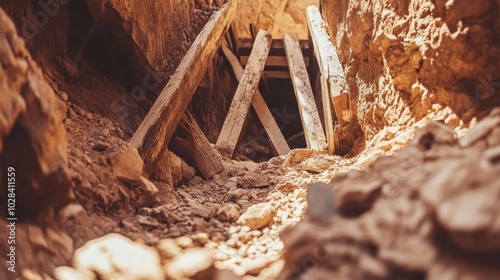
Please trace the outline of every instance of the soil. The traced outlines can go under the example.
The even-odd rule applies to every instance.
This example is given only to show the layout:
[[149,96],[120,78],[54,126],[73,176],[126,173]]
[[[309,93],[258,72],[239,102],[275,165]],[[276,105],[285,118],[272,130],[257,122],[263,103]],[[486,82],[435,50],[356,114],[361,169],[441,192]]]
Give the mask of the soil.
[[[30,0],[15,1],[3,1],[0,10],[0,88],[5,96],[0,99],[0,177],[5,180],[4,168],[14,162],[18,169],[17,272],[9,275],[7,261],[1,263],[0,279],[10,279],[282,279],[500,279],[499,236],[500,112],[498,106],[498,39],[500,2],[487,0],[474,2],[421,0],[364,2],[327,0],[320,2],[326,23],[348,79],[354,118],[347,125],[337,125],[336,135],[341,141],[341,156],[300,148],[274,158],[267,143],[255,140],[261,127],[252,114],[233,160],[220,156],[225,170],[206,180],[176,148],[174,135],[160,178],[146,178],[143,159],[127,142],[210,15],[220,7],[222,1],[167,1],[150,10],[132,1],[96,0],[68,4],[32,39],[22,41],[22,20],[40,9]],[[209,140],[215,143],[237,85],[221,54],[214,58],[189,108]],[[288,30],[304,31],[303,7],[297,1],[263,1],[241,7],[241,14],[262,15],[257,24],[268,27],[276,37]],[[132,89],[148,77],[158,85],[138,100],[131,97]],[[0,236],[8,236],[4,199],[6,191],[2,190]],[[288,128],[286,137],[297,135],[299,126]],[[1,241],[0,252],[4,257],[11,250]],[[159,23],[151,20],[152,14],[163,20]],[[279,17],[269,14],[279,9]]]

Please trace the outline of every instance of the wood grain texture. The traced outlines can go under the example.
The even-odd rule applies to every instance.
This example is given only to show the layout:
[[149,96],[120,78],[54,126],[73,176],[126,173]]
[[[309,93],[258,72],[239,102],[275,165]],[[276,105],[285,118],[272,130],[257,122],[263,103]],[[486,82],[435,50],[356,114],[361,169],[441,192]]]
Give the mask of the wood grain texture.
[[165,87],[162,91],[146,117],[130,141],[131,146],[137,148],[142,157],[145,162],[144,172],[147,174],[151,172],[159,158],[166,153],[168,143],[171,138],[189,103],[204,75],[223,38],[234,18],[239,4],[239,0],[230,0],[214,13],[210,19],[196,39]]
[[191,157],[194,161],[197,168],[205,179],[209,179],[214,175],[218,173],[224,169],[222,162],[217,152],[213,149],[208,140],[198,125],[195,119],[187,109],[179,124],[180,129],[182,130],[186,137],[187,138],[180,139],[179,141],[185,152],[189,153]]
[[249,61],[243,73],[228,113],[223,125],[221,132],[217,141],[216,146],[221,152],[229,156],[233,154],[236,146],[241,135],[247,115],[256,92],[263,72],[268,54],[270,49],[272,38],[270,34],[264,30],[260,30],[257,35],[255,40],[254,47],[250,56]]
[[308,148],[315,150],[322,151],[327,149],[327,144],[325,134],[323,130],[319,114],[316,105],[312,88],[300,46],[296,35],[284,34],[284,42],[287,59],[297,101]]
[[349,89],[343,68],[338,57],[336,49],[330,39],[320,12],[316,6],[309,6],[306,11],[309,29],[315,52],[318,62],[321,74],[325,80],[324,82],[326,86],[323,90],[328,90],[328,93],[333,103],[338,121],[342,125],[350,121],[351,117],[350,104]]
[[[253,100],[252,105],[258,116],[264,128],[277,155],[281,155],[288,154],[290,150],[289,146],[274,118],[263,98],[259,90],[257,89]],[[226,58],[229,62],[238,81],[240,81],[243,74],[244,70],[237,58],[233,53],[227,46],[223,45],[222,48],[224,54]]]

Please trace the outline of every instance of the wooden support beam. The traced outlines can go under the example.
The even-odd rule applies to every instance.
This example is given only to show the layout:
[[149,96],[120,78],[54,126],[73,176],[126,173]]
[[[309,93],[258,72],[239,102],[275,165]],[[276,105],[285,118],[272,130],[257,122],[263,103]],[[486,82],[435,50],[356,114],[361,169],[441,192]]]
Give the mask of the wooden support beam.
[[145,163],[144,173],[148,174],[154,169],[159,158],[167,152],[167,146],[189,103],[204,75],[215,54],[224,35],[227,31],[236,13],[239,2],[239,0],[230,0],[215,12],[202,30],[174,73],[136,132],[130,141],[131,146],[137,148]]
[[179,124],[179,127],[185,135],[187,137],[178,140],[184,150],[189,154],[195,163],[197,168],[205,179],[209,179],[224,169],[222,162],[217,152],[214,150],[198,125],[195,119],[187,109]]
[[[290,149],[284,137],[271,112],[265,102],[259,90],[257,89],[253,98],[252,105],[269,137],[271,143],[277,155],[283,155],[289,153]],[[226,58],[229,62],[238,81],[240,81],[244,71],[236,56],[234,55],[228,47],[223,45],[222,48],[224,54]]]
[[327,149],[327,144],[325,135],[321,123],[320,117],[316,105],[312,88],[298,40],[295,35],[285,34],[283,39],[289,67],[296,96],[308,149],[322,151]]
[[243,73],[228,113],[217,141],[216,146],[220,151],[232,157],[232,155],[239,139],[249,110],[255,94],[258,88],[260,79],[264,70],[265,64],[270,48],[272,39],[270,34],[263,30],[260,30],[256,37],[254,47],[247,65]]
[[339,123],[342,125],[350,121],[351,117],[349,89],[343,68],[338,57],[337,51],[330,39],[320,12],[316,6],[312,5],[312,6],[307,7],[307,16],[309,29],[315,52],[323,79],[326,80],[324,90],[328,90],[328,94],[332,100]]

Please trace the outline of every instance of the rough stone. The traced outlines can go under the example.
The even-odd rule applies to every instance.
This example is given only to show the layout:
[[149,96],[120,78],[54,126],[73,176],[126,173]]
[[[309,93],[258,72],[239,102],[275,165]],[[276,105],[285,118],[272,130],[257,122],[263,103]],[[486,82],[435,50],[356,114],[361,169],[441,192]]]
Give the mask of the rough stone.
[[113,170],[116,176],[120,179],[130,181],[136,181],[140,180],[144,164],[136,148],[129,147],[125,147],[125,148],[111,155],[110,159],[113,166]]
[[259,204],[253,205],[248,208],[246,212],[241,215],[237,222],[237,224],[248,226],[251,230],[259,229],[268,225],[272,222],[274,217],[276,213],[274,208],[271,204],[267,203],[261,203]]
[[217,213],[217,218],[222,221],[231,221],[237,218],[239,214],[237,209],[234,204],[232,204],[228,203],[228,204],[223,205]]
[[77,270],[88,271],[92,271],[97,275],[99,279],[107,280],[116,279],[156,279],[160,280],[164,279],[164,274],[161,268],[160,258],[156,250],[141,244],[132,242],[132,241],[118,234],[111,234],[88,242],[75,252],[72,264]]

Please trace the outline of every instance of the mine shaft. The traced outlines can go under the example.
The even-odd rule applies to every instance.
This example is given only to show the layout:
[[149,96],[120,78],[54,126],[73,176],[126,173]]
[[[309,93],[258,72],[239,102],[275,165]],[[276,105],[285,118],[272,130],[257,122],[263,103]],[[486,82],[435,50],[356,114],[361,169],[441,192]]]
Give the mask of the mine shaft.
[[363,279],[500,280],[500,1],[491,0],[407,0],[403,1],[317,0],[172,0],[150,1],[126,0],[0,0],[0,206],[0,279],[57,280],[172,280]]

